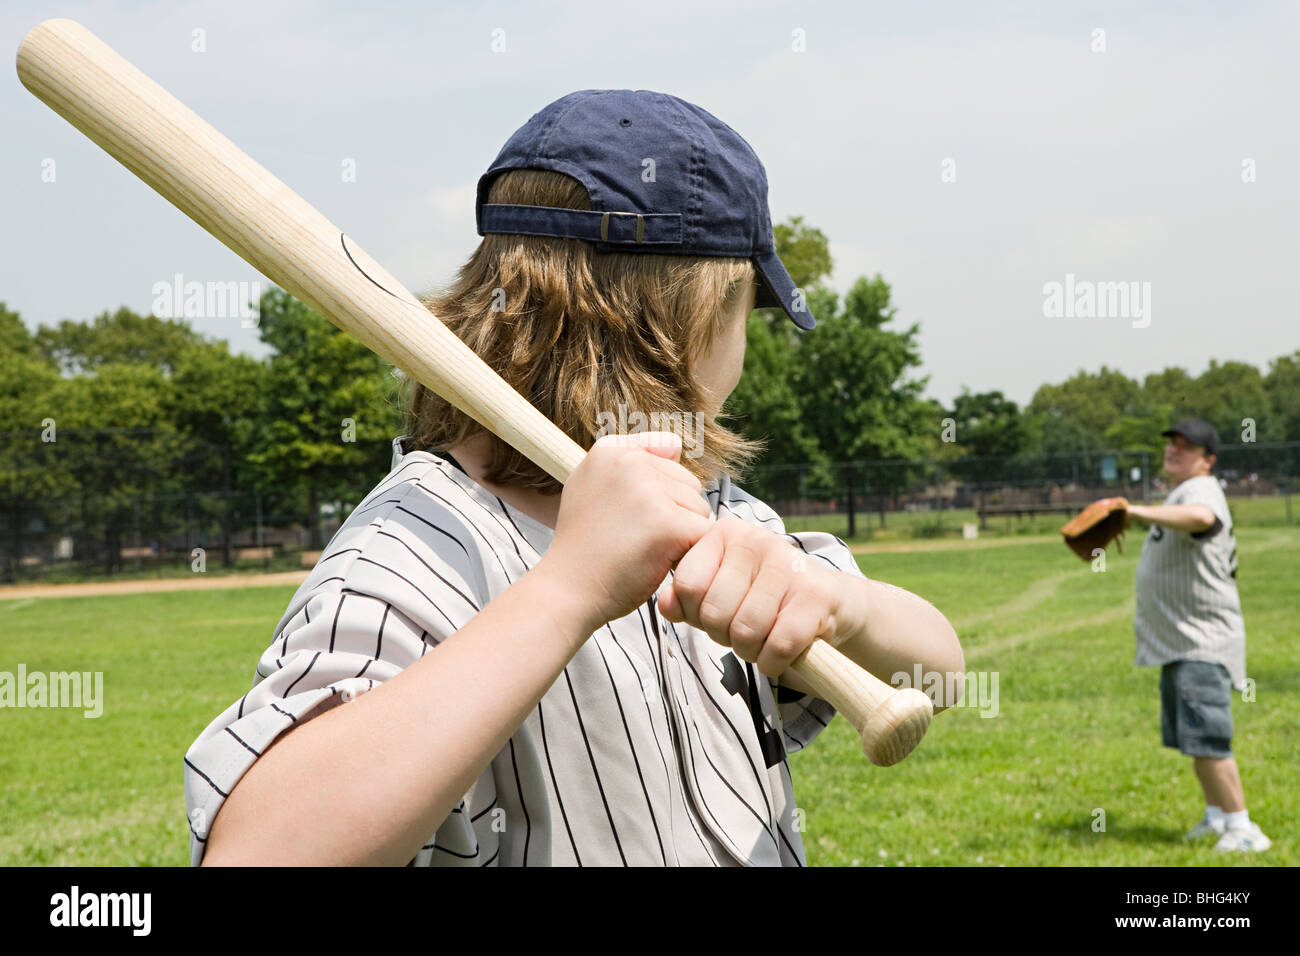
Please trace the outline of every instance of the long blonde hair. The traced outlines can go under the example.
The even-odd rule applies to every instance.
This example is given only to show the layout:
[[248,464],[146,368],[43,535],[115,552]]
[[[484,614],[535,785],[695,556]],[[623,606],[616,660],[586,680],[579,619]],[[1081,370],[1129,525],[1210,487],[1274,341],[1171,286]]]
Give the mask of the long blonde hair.
[[[707,390],[691,376],[693,364],[716,340],[737,290],[756,279],[749,259],[596,252],[592,244],[582,240],[488,233],[448,287],[424,300],[431,311],[481,358],[585,450],[598,438],[600,423],[627,409],[655,416],[666,430],[683,431],[676,423],[695,421],[699,439],[683,433],[682,465],[707,484],[724,472],[736,475],[760,450],[761,444],[734,433],[710,415],[697,418],[708,405]],[[407,450],[446,451],[485,429],[425,387],[412,383],[406,416]],[[488,202],[590,209],[586,189],[574,178],[548,170],[508,170],[491,184]],[[560,483],[494,436],[485,480],[557,493]]]

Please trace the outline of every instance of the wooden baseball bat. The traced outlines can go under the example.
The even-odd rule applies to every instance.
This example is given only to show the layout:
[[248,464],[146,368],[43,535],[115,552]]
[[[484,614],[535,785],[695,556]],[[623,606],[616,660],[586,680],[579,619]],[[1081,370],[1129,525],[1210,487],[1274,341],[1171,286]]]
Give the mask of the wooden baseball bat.
[[[207,231],[273,281],[504,440],[561,482],[566,481],[586,452],[496,374],[415,297],[326,218],[231,142],[82,26],[68,19],[51,19],[30,30],[19,46],[16,69],[23,84],[35,95]],[[879,766],[901,761],[923,737],[934,711],[929,697],[916,688],[896,689],[873,676],[823,641],[815,641],[792,668],[861,732],[865,756]]]

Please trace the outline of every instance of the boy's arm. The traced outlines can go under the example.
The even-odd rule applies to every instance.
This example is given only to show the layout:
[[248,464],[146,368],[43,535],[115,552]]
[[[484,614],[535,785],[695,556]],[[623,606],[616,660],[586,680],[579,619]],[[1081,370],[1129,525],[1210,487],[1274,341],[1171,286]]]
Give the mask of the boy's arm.
[[1157,524],[1171,529],[1196,534],[1213,528],[1217,518],[1208,506],[1197,504],[1151,506],[1130,504],[1128,510],[1129,517],[1147,524]]
[[402,865],[414,857],[545,693],[579,647],[600,624],[580,600],[558,600],[573,588],[551,574],[544,560],[430,653],[371,691],[295,727],[275,741],[245,773],[218,812],[209,834],[203,865]]
[[[895,674],[905,673],[910,680],[918,663],[924,673],[965,673],[964,656],[958,638],[946,617],[928,602],[913,593],[889,584],[827,569],[817,569],[834,576],[834,587],[841,595],[841,611],[836,617],[836,636],[831,640],[840,651],[887,684]],[[815,693],[792,669],[780,674],[780,684],[805,693]],[[957,701],[935,700],[935,713],[954,705]],[[947,680],[939,686],[952,686]]]

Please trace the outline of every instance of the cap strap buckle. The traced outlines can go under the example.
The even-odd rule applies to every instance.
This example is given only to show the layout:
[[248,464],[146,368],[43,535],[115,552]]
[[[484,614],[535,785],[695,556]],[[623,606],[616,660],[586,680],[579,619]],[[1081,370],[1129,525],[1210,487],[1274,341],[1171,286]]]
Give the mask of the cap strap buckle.
[[600,228],[600,237],[602,242],[608,242],[608,229],[609,217],[612,215],[635,215],[636,219],[636,223],[635,244],[641,244],[644,236],[644,219],[642,214],[618,211],[616,212],[604,212],[601,217]]

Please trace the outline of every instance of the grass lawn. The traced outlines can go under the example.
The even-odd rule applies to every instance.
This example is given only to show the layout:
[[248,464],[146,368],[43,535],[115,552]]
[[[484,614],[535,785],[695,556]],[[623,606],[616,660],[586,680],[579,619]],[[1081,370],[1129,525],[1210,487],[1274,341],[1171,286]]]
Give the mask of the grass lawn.
[[[1258,684],[1254,703],[1234,699],[1235,741],[1251,812],[1275,843],[1259,857],[1233,858],[1185,845],[1180,837],[1200,816],[1202,805],[1189,760],[1159,745],[1158,670],[1132,667],[1132,586],[1138,541],[1097,575],[1055,541],[1004,542],[1000,547],[862,555],[865,573],[915,590],[948,614],[962,638],[969,670],[997,674],[997,716],[981,717],[978,707],[959,707],[938,716],[919,751],[893,769],[871,768],[846,723],[837,720],[810,749],[791,758],[797,796],[805,813],[807,853],[812,864],[1296,864],[1300,664],[1294,652],[1295,569],[1300,568],[1300,531],[1240,521],[1240,576],[1248,633],[1248,672]],[[0,671],[103,671],[104,716],[87,720],[79,710],[0,709],[0,865],[186,865],[188,857],[180,758],[203,727],[249,685],[255,662],[294,588],[268,588],[0,601]]]
[[14,672],[21,661],[29,672],[103,671],[103,715],[92,719],[73,709],[0,709],[0,865],[189,865],[181,758],[203,727],[249,687],[257,659],[295,588],[262,588],[0,601],[0,670]]
[[979,707],[956,707],[937,716],[923,745],[907,761],[886,770],[864,766],[855,734],[844,721],[835,721],[811,748],[790,758],[798,801],[805,811],[808,857],[814,864],[1165,865],[1244,863],[1295,865],[1300,813],[1298,766],[1300,667],[1294,648],[1295,574],[1300,565],[1300,533],[1283,529],[1239,531],[1240,585],[1247,626],[1247,673],[1257,684],[1253,703],[1234,693],[1235,747],[1249,808],[1275,845],[1269,852],[1245,859],[1185,844],[1181,836],[1201,817],[1204,803],[1188,758],[1160,745],[1158,669],[1133,667],[1132,615],[1137,543],[1121,557],[1111,552],[1106,573],[1094,573],[1056,541],[954,551],[868,554],[858,558],[865,573],[923,594],[948,615],[962,639],[968,670],[998,675],[997,716],[982,716]]

